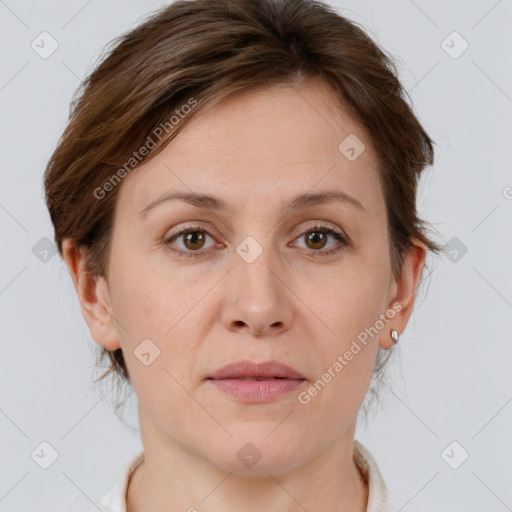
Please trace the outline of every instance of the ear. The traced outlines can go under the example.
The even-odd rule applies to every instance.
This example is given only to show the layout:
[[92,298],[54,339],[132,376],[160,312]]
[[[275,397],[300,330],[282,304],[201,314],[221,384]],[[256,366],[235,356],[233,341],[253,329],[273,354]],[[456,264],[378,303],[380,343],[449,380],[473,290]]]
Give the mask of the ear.
[[418,285],[424,267],[427,251],[427,247],[421,242],[415,239],[411,247],[408,252],[404,254],[402,270],[400,277],[397,280],[393,275],[391,280],[389,298],[387,310],[392,310],[396,312],[395,316],[388,323],[383,333],[379,338],[379,346],[384,349],[388,349],[394,344],[388,331],[391,329],[396,329],[400,335],[406,327],[413,310]]
[[62,243],[63,253],[63,258],[70,272],[80,302],[82,314],[89,328],[92,338],[100,345],[110,351],[120,348],[120,343],[118,338],[109,298],[107,282],[103,277],[90,275],[85,269],[85,260],[86,248],[77,249],[75,242],[66,238]]

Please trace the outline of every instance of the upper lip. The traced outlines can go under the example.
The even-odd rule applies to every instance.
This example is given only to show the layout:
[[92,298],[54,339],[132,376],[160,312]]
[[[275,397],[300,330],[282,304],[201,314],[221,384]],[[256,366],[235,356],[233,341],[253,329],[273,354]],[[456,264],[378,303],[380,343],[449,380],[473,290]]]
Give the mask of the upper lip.
[[209,376],[208,379],[221,380],[219,379],[252,378],[282,378],[303,380],[304,376],[299,372],[293,368],[278,361],[274,360],[258,363],[248,360],[242,360],[225,365]]

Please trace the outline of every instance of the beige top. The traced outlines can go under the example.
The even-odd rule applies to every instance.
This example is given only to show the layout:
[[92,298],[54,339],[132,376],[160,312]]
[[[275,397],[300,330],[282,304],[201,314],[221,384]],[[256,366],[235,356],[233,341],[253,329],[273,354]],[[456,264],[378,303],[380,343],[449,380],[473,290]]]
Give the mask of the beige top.
[[[388,512],[387,503],[387,487],[382,477],[376,462],[368,450],[358,441],[354,439],[354,459],[361,472],[366,479],[368,484],[368,499],[367,512]],[[143,451],[132,458],[122,471],[109,493],[102,498],[102,506],[104,512],[126,512],[126,494],[130,478],[135,469],[143,461],[144,453]]]

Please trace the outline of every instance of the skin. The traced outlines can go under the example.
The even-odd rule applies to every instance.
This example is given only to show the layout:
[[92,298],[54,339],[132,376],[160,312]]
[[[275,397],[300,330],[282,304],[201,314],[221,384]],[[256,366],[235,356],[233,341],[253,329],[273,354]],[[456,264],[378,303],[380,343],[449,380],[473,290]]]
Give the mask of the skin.
[[[358,410],[367,391],[379,346],[388,350],[392,345],[390,328],[403,332],[411,314],[427,250],[418,241],[404,258],[403,274],[396,280],[391,272],[384,196],[377,171],[377,158],[365,133],[342,109],[333,107],[333,92],[320,80],[300,84],[255,88],[237,93],[195,118],[156,158],[137,167],[122,182],[115,215],[108,279],[91,277],[83,271],[84,251],[76,249],[71,239],[64,242],[64,258],[72,274],[84,316],[94,341],[111,351],[121,346],[136,394],[145,459],[133,475],[127,493],[127,511],[195,510],[213,512],[250,511],[366,511],[368,489],[353,460],[353,441]],[[264,404],[243,404],[215,389],[205,378],[222,365],[242,359],[261,361],[275,359],[298,369],[308,380],[299,390]],[[300,404],[296,396],[318,380],[365,328],[370,327],[397,302],[402,308],[307,405]],[[141,220],[140,211],[165,191],[201,192],[219,196],[231,206],[227,212],[205,210],[177,200],[160,203]],[[327,188],[342,190],[360,201],[365,211],[340,200],[295,211],[286,210],[293,195]],[[330,235],[325,242],[309,241],[306,235],[316,222],[344,233],[352,243],[344,246]],[[356,134],[367,148],[355,161],[349,161],[337,148],[348,134]],[[204,242],[187,243],[182,235],[166,245],[164,239],[193,222],[207,232]],[[147,367],[133,354],[136,347],[147,337],[160,349],[160,356]],[[264,252],[249,264],[235,250],[248,235],[255,239]],[[257,464],[248,469],[236,454],[249,441],[263,454]],[[171,247],[204,253],[199,258],[177,256]],[[313,257],[314,252],[340,247],[336,254]]]

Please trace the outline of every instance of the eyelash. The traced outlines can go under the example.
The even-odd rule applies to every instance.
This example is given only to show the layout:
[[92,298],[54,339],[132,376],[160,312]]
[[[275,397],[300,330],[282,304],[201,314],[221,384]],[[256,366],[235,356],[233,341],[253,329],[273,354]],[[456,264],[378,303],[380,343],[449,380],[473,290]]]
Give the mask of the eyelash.
[[[324,250],[309,250],[310,254],[314,257],[331,255],[339,251],[343,248],[350,245],[350,241],[337,231],[326,226],[319,225],[315,225],[296,238],[300,239],[310,232],[318,232],[329,235],[341,243],[335,248]],[[179,257],[201,257],[205,255],[205,251],[185,251],[171,247],[171,242],[183,235],[196,232],[202,232],[213,238],[207,230],[199,226],[188,226],[188,227],[176,233],[164,240],[164,244],[168,246],[171,251],[178,254]]]

